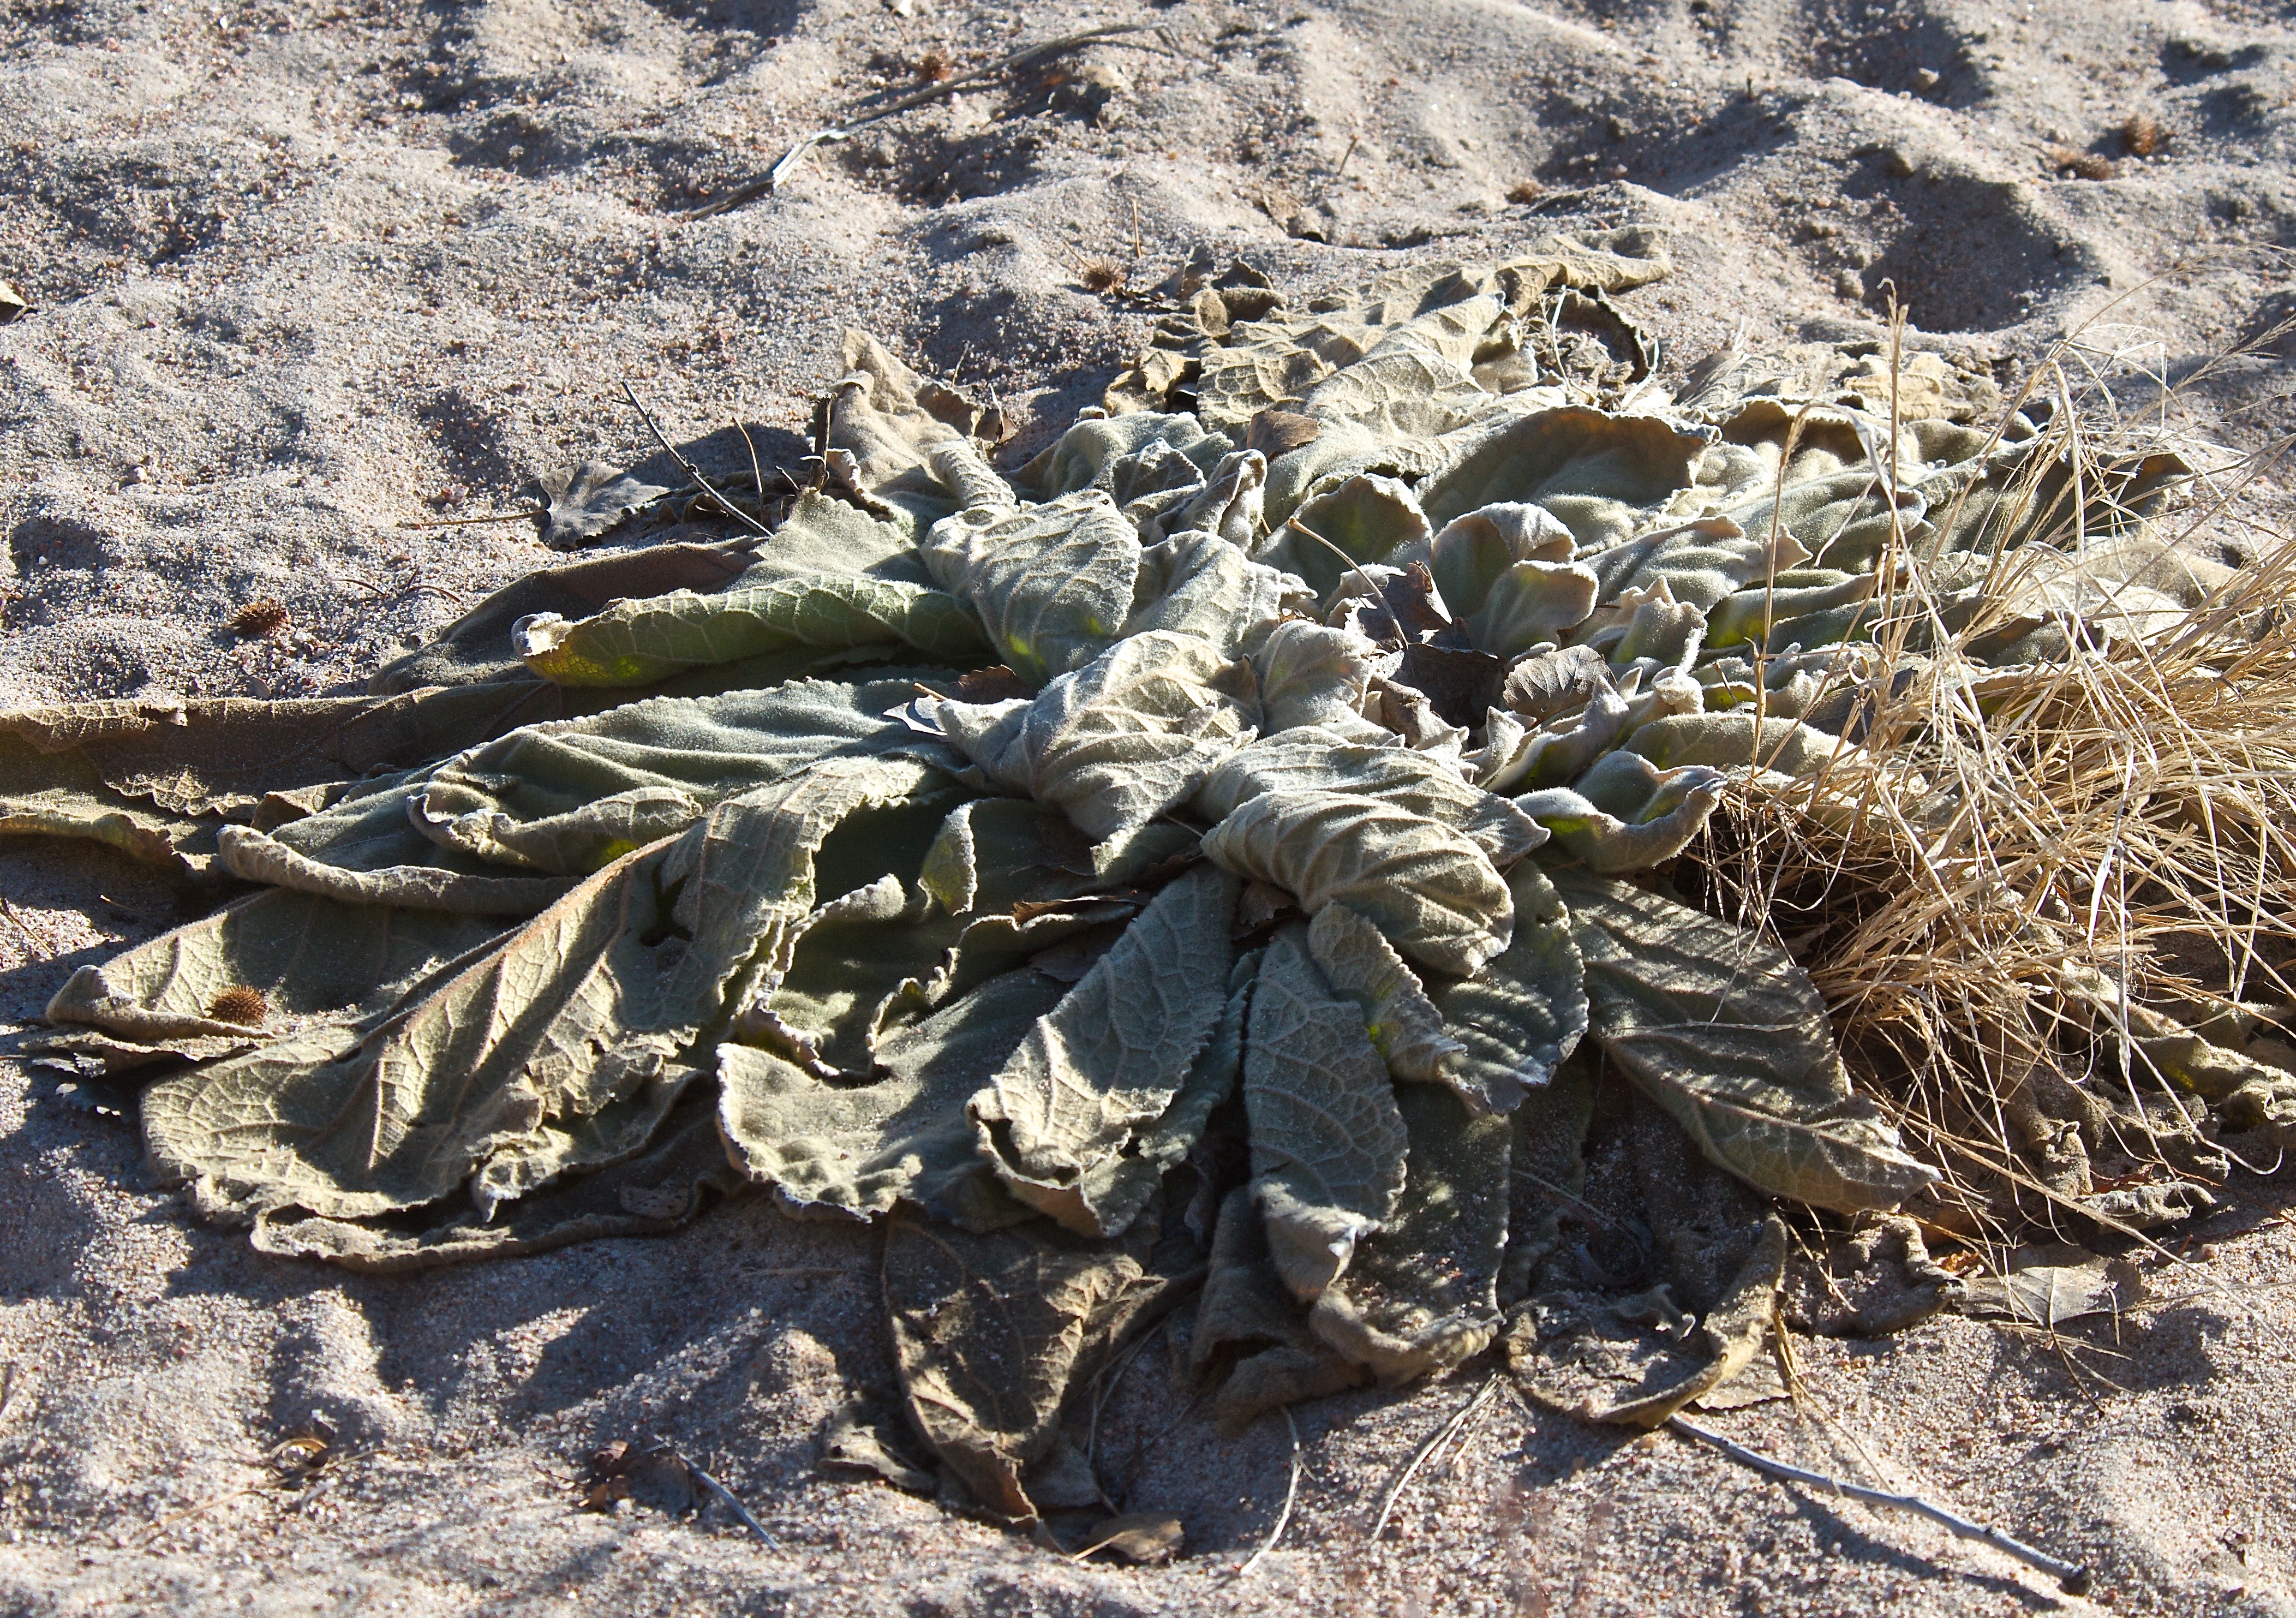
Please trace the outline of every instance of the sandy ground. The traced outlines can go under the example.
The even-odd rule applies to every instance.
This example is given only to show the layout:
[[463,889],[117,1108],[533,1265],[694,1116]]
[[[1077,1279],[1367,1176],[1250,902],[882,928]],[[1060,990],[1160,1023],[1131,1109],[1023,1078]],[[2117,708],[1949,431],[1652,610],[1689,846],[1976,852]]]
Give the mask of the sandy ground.
[[[1659,227],[1679,271],[1628,300],[1680,367],[1743,324],[1752,343],[1869,331],[1894,285],[1929,342],[1995,362],[2004,380],[2075,324],[2183,385],[2173,409],[2241,453],[2296,432],[2282,344],[2209,365],[2296,310],[2276,250],[2296,232],[2296,11],[2262,0],[1904,0],[1349,3],[996,7],[937,0],[438,0],[418,5],[101,1],[10,7],[0,29],[0,270],[36,307],[0,333],[0,704],[129,694],[341,692],[487,589],[545,560],[528,525],[413,530],[402,524],[518,508],[536,472],[585,457],[647,458],[626,379],[706,458],[731,456],[736,413],[784,458],[849,323],[1004,402],[1029,448],[1099,391],[1150,316],[1078,284],[1080,260],[1109,257],[1148,286],[1200,242],[1311,294],[1417,256],[1496,253],[1556,228]],[[890,1389],[867,1235],[791,1222],[758,1202],[720,1209],[685,1234],[398,1279],[260,1259],[152,1186],[130,1122],[23,1063],[0,1058],[0,1608],[10,1612],[1633,1613],[2087,1610],[2004,1556],[1917,1522],[1759,1479],[1675,1436],[1639,1441],[1498,1403],[1370,1541],[1380,1498],[1475,1380],[1304,1408],[1297,1510],[1276,1553],[1234,1578],[1284,1499],[1292,1441],[1278,1418],[1229,1438],[1194,1414],[1160,1342],[1136,1359],[1103,1418],[1098,1455],[1121,1504],[1184,1517],[1189,1556],[1165,1570],[1073,1565],[886,1487],[819,1471],[821,1425],[852,1393]],[[1882,1342],[1804,1340],[1807,1406],[1759,1405],[1711,1419],[1778,1454],[1932,1496],[2097,1569],[2097,1603],[2122,1612],[2296,1614],[2296,1242],[2288,1183],[2249,1181],[2148,1265],[2152,1303],[2047,1335],[1948,1318]],[[0,840],[0,1026],[25,1026],[73,968],[172,924],[172,895],[106,856]],[[855,103],[910,86],[933,47],[964,68],[1069,29],[1130,20],[1167,27],[882,123],[815,158],[781,195],[694,225],[675,222]],[[601,1441],[664,1438],[736,1491],[775,1538],[761,1546],[724,1513],[578,1512],[570,1482]],[[2286,489],[2268,476],[2238,497],[2213,537],[2241,550],[2288,529]],[[280,1489],[266,1457],[317,1418],[337,1439],[316,1484]],[[256,595],[286,604],[291,632],[248,645],[221,620]],[[2110,160],[2109,179],[2062,170],[2050,145]],[[2119,130],[2140,113],[2168,133],[2135,157]]]

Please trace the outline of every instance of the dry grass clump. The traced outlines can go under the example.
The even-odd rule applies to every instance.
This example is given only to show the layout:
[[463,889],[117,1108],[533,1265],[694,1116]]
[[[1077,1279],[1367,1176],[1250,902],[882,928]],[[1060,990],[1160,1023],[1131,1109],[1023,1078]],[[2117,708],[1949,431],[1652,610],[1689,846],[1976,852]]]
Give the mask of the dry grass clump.
[[[1703,856],[1708,904],[1775,928],[1824,993],[1858,1082],[1893,1112],[1910,1148],[1948,1171],[1933,1201],[1908,1211],[1966,1237],[2001,1243],[2067,1209],[2126,1229],[2198,1207],[2240,1155],[2240,1137],[2199,1127],[2248,1058],[2296,1067],[2296,616],[2285,611],[2296,577],[2296,547],[2284,547],[2227,579],[2194,609],[2129,620],[2127,634],[2079,634],[2063,660],[2002,669],[1970,652],[2014,612],[2031,548],[1994,557],[1977,613],[1952,634],[1918,567],[1877,614],[1882,667],[1833,767],[1814,782],[1757,774],[1736,796]],[[2035,513],[2054,531],[2058,560],[2094,542],[2136,448],[2126,434],[2061,409],[2046,428],[2060,452],[2027,464],[2073,469],[2051,492],[2031,480],[2004,502],[2009,522]],[[2163,539],[2187,539],[2223,512],[2223,496],[2202,504]],[[2200,1078],[2178,1066],[2187,1030],[2210,1042]],[[2069,400],[2063,355],[2044,369],[2049,392]],[[2234,1104],[2219,1118],[2226,1132],[2247,1128],[2257,1108]]]
[[257,638],[271,635],[286,627],[290,620],[290,615],[286,608],[275,598],[263,597],[239,607],[226,620],[227,627],[244,638]]

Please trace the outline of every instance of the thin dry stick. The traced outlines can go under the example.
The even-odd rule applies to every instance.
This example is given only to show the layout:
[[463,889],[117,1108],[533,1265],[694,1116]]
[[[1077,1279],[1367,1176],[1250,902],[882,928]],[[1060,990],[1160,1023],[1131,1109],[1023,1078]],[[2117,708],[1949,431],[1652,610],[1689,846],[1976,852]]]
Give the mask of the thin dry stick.
[[681,222],[691,222],[727,211],[775,191],[816,145],[846,138],[867,125],[946,97],[974,83],[1004,75],[1031,62],[1104,39],[1160,29],[1157,23],[1109,25],[1077,32],[1029,46],[983,67],[954,77],[898,98],[861,116],[806,136],[781,157],[763,177],[677,217]]
[[2057,1559],[1999,1531],[1987,1528],[1916,1495],[1890,1493],[1821,1474],[1767,1457],[1677,1415],[1669,1418],[1668,1425],[1718,1450],[1741,1464],[1773,1477],[1828,1490],[1869,1504],[1909,1511],[1934,1522],[1959,1536],[1980,1540],[2056,1579],[2064,1591],[2074,1596],[2087,1593],[2093,1578],[2087,1567]]
[[1333,542],[1316,532],[1293,516],[1286,520],[1284,526],[1293,530],[1321,545],[1339,559],[1344,567],[1354,572],[1370,593],[1370,599],[1384,612],[1399,638],[1409,639],[1398,614],[1387,602],[1379,586],[1349,554]]
[[701,1483],[725,1506],[767,1548],[778,1551],[781,1548],[774,1538],[726,1487],[681,1453],[672,1450],[671,1454]]
[[1388,1492],[1369,1538],[1377,1541],[1400,1499],[1423,1464],[1472,1417],[1496,1392],[1500,1384],[1495,1374],[1486,1379],[1482,1386],[1423,1444]]
[[705,481],[697,471],[668,439],[653,418],[638,399],[627,382],[624,381],[620,385],[627,399],[637,412],[655,439],[701,491],[760,536],[770,537],[771,530],[735,505]]
[[39,937],[4,896],[0,896],[0,916],[4,916],[37,953],[36,958],[45,960],[53,953],[53,946]]
[[747,450],[752,472],[753,484],[758,499],[762,502],[766,495],[759,462],[753,440],[746,427],[740,420],[737,407],[737,415],[732,423],[741,437]]
[[[1100,1379],[1096,1379],[1093,1393],[1085,1457],[1087,1469],[1093,1472],[1095,1488],[1099,1488],[1095,1466],[1097,1433],[1103,1411],[1131,1364],[1150,1340],[1151,1333],[1144,1331]],[[1103,1491],[1103,1502],[1114,1507]]]
[[1290,1435],[1292,1447],[1290,1474],[1284,1502],[1277,1520],[1267,1538],[1251,1556],[1238,1567],[1234,1577],[1236,1581],[1247,1577],[1278,1542],[1287,1525],[1294,1506],[1302,1467],[1301,1447],[1295,1419],[1287,1405],[1282,1410]]

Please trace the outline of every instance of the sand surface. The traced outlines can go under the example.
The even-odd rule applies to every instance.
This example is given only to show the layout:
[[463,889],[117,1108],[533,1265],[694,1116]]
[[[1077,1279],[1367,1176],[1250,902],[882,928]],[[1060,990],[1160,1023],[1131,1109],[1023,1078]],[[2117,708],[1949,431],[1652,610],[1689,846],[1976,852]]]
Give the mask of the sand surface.
[[[1418,257],[1502,253],[1552,230],[1655,226],[1677,273],[1628,299],[1680,369],[1740,325],[1752,344],[1874,331],[1892,283],[1928,344],[1984,358],[2006,382],[2072,325],[2178,386],[2168,407],[2236,458],[2296,432],[2283,342],[2210,362],[2296,311],[2280,258],[2296,229],[2296,12],[2265,0],[1808,1],[1404,0],[1103,9],[908,0],[438,0],[429,4],[60,0],[0,19],[0,271],[36,308],[0,333],[0,705],[164,692],[296,695],[343,692],[488,589],[545,561],[529,524],[414,530],[405,523],[519,509],[544,469],[653,454],[618,389],[627,380],[704,461],[730,465],[736,414],[785,462],[848,324],[871,328],[918,366],[997,395],[1030,449],[1097,393],[1152,316],[1078,284],[1084,260],[1108,258],[1147,287],[1201,243],[1309,295]],[[1185,1519],[1188,1556],[1162,1570],[1072,1565],[881,1484],[820,1472],[821,1426],[853,1393],[891,1390],[868,1233],[795,1223],[752,1200],[675,1236],[395,1279],[262,1259],[152,1184],[132,1124],[41,1069],[0,1057],[0,1608],[12,1613],[1803,1613],[2087,1610],[2036,1573],[1919,1522],[1762,1480],[1674,1435],[1642,1441],[1496,1402],[1372,1543],[1369,1524],[1405,1462],[1484,1376],[1302,1408],[1298,1507],[1278,1550],[1235,1579],[1283,1502],[1292,1447],[1279,1417],[1228,1438],[1196,1414],[1160,1340],[1136,1359],[1103,1414],[1097,1454],[1119,1503]],[[1808,1401],[1719,1413],[1713,1424],[1788,1458],[1931,1496],[2082,1562],[2116,1612],[2296,1614],[2296,1251],[2288,1183],[2246,1179],[2145,1263],[2152,1302],[2047,1335],[1943,1318],[1886,1341],[1802,1340]],[[156,879],[99,853],[0,840],[0,1026],[23,1028],[73,969],[173,924],[174,898]],[[1165,26],[907,113],[815,155],[781,194],[693,225],[675,221],[859,102],[912,86],[930,49],[966,69],[1041,37],[1133,20]],[[725,1513],[578,1512],[570,1483],[598,1443],[656,1435],[745,1500],[776,1541],[760,1545]],[[2249,550],[2289,526],[2287,490],[2270,473],[2239,490],[2210,542]],[[317,1417],[336,1439],[317,1483],[281,1489],[266,1457]],[[266,595],[290,610],[288,633],[242,643],[221,620]],[[2119,131],[2140,113],[2167,131],[2151,156],[2131,156]],[[2112,178],[2067,172],[2049,147],[2109,159]]]

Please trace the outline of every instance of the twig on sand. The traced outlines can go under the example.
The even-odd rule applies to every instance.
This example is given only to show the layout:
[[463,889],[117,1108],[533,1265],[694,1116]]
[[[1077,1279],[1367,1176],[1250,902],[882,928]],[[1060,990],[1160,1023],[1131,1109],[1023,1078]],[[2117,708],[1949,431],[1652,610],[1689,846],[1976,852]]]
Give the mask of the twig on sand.
[[[1085,1456],[1087,1470],[1093,1472],[1095,1490],[1100,1489],[1095,1465],[1097,1435],[1103,1412],[1131,1364],[1150,1340],[1150,1332],[1144,1331],[1102,1376],[1095,1379],[1093,1388]],[[1103,1500],[1113,1510],[1114,1505],[1103,1491]]]
[[1831,1491],[1869,1504],[1902,1509],[1927,1518],[1959,1536],[1980,1540],[2056,1579],[2066,1594],[2083,1595],[2091,1588],[2092,1573],[2087,1566],[2057,1559],[2001,1532],[1980,1525],[1916,1495],[1890,1493],[1827,1476],[1769,1458],[1742,1446],[1677,1414],[1669,1418],[1669,1427],[1717,1449],[1734,1461],[1771,1476]]
[[[54,952],[53,944],[39,936],[4,896],[0,896],[0,916],[4,916],[37,953],[37,958],[45,960]],[[4,1409],[5,1398],[0,1398],[0,1409]]]
[[639,415],[660,447],[668,453],[695,486],[704,494],[760,536],[770,537],[772,530],[733,504],[731,500],[707,483],[694,467],[668,439],[652,415],[639,400],[627,382],[620,383],[626,397]]
[[816,145],[847,138],[867,125],[945,97],[981,80],[1002,76],[1029,62],[1103,39],[1162,29],[1158,23],[1109,25],[1069,34],[1024,48],[985,66],[913,92],[841,124],[807,136],[775,161],[765,176],[679,216],[679,222],[692,222],[730,210],[775,191]]
[[1286,1528],[1294,1506],[1302,1468],[1300,1441],[1295,1419],[1287,1405],[1282,1410],[1290,1435],[1292,1448],[1289,1481],[1283,1507],[1267,1537],[1248,1559],[1236,1569],[1234,1579],[1238,1581],[1248,1576],[1277,1543]]
[[1381,1536],[1399,1499],[1423,1466],[1492,1400],[1500,1388],[1500,1380],[1496,1374],[1487,1378],[1482,1386],[1422,1445],[1387,1494],[1369,1537],[1375,1541]]
[[726,1487],[680,1452],[671,1450],[672,1457],[726,1507],[767,1547],[777,1551],[781,1548],[775,1540]]

